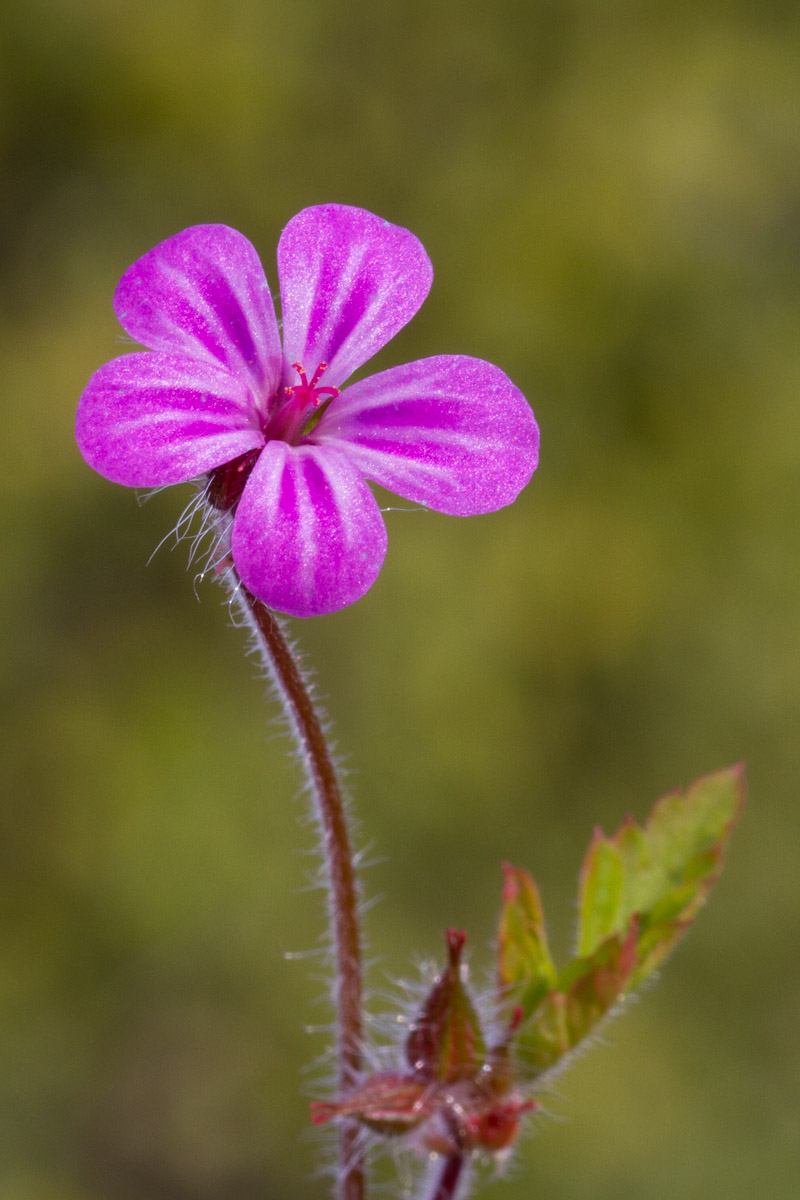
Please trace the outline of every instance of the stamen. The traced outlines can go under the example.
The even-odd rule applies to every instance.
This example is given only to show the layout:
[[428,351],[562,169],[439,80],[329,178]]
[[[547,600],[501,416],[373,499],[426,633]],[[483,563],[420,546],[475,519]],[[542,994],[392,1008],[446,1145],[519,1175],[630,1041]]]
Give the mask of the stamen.
[[332,387],[317,387],[319,380],[329,365],[323,360],[318,366],[309,384],[305,369],[299,361],[291,364],[292,368],[299,373],[301,384],[284,389],[286,396],[293,395],[298,391],[303,393],[306,401],[312,403],[314,407],[318,407],[320,395],[326,395],[333,398],[339,395],[339,389]]
[[293,370],[297,372],[300,382],[283,388],[283,403],[274,415],[264,431],[266,440],[279,439],[295,445],[301,436],[306,435],[312,430],[331,400],[339,395],[339,388],[318,385],[319,381],[327,368],[327,362],[319,363],[310,381],[302,364],[298,361],[291,364]]

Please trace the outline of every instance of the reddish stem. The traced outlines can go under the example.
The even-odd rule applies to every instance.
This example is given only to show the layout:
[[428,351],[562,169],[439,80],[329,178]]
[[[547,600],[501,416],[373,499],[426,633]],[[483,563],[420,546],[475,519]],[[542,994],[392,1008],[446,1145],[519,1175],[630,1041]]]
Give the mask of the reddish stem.
[[435,1189],[429,1200],[455,1200],[458,1187],[465,1164],[465,1160],[462,1154],[456,1153],[447,1157]]
[[[276,617],[242,585],[239,592],[258,635],[272,676],[280,693],[303,753],[303,761],[315,798],[323,835],[323,843],[330,889],[330,905],[336,964],[336,992],[339,1050],[338,1085],[341,1095],[351,1090],[359,1077],[362,1060],[362,1020],[361,940],[359,926],[356,878],[343,798],[332,757],[323,732],[322,725],[299,667]],[[357,1128],[353,1123],[343,1121],[340,1133],[339,1200],[365,1200],[365,1175]],[[451,1192],[437,1193],[437,1200],[447,1200]]]

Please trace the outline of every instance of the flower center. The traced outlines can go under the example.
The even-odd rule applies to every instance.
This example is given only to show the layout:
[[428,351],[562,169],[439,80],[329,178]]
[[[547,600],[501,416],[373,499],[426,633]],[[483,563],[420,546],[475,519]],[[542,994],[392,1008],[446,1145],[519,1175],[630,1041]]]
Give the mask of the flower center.
[[[265,441],[280,440],[295,444],[302,433],[308,432],[319,419],[328,403],[339,394],[339,388],[317,385],[328,366],[326,362],[320,362],[310,382],[302,365],[296,361],[291,367],[299,374],[300,383],[283,389],[283,401],[264,430]],[[207,501],[220,512],[230,511],[238,503],[250,474],[261,451],[255,448],[210,472],[206,489]]]
[[[334,398],[339,395],[339,388],[324,386],[319,386],[319,381],[327,368],[327,362],[321,362],[310,381],[302,364],[296,361],[292,366],[299,376],[300,383],[285,388],[283,392],[284,400],[265,430],[266,440],[279,439],[294,444],[302,433],[306,432],[310,421],[312,428],[321,415],[321,402],[326,406]],[[323,403],[322,397],[326,397]]]
[[326,395],[333,398],[339,395],[339,389],[332,387],[317,387],[318,381],[327,369],[328,363],[323,361],[318,366],[310,382],[307,379],[306,373],[302,365],[298,362],[293,363],[292,368],[298,373],[301,383],[285,389],[286,396],[296,396],[304,403],[310,403],[316,408],[319,404],[319,396]]

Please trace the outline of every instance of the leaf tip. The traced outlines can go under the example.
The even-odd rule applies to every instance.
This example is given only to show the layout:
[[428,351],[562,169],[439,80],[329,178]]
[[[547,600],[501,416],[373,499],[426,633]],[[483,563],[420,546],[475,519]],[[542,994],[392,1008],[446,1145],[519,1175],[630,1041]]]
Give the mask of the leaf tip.
[[504,903],[511,903],[515,897],[516,893],[516,884],[515,877],[517,870],[509,861],[503,860],[500,865],[504,875],[502,894],[502,899]]

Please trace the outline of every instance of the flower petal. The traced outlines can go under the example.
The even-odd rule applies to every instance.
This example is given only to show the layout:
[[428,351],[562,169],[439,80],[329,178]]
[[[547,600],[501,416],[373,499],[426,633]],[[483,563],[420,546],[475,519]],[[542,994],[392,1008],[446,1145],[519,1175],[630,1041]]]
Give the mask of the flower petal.
[[493,511],[512,502],[529,480],[538,462],[539,430],[525,397],[499,368],[481,360],[460,356],[439,356],[399,366],[355,383],[332,402],[313,432],[314,443],[340,447],[368,478],[404,497],[452,515],[472,515]]
[[122,327],[137,341],[152,350],[185,354],[221,364],[267,398],[279,387],[282,371],[280,339],[273,303],[263,269],[254,247],[242,234],[224,225],[193,226],[157,245],[125,271],[115,293],[114,307]]
[[86,461],[107,479],[130,486],[158,486],[186,481],[264,444],[253,397],[239,379],[217,365],[181,355],[136,352],[115,359],[95,372],[80,400],[76,421],[76,439]]
[[[332,204],[304,209],[288,223],[279,241],[278,257],[283,323],[284,353],[286,365],[300,361],[310,377],[321,361],[328,362],[325,384],[338,386],[383,346],[413,317],[428,294],[433,274],[430,260],[416,236],[362,209]],[[296,382],[293,372],[284,382]]]
[[292,446],[276,439],[267,443],[247,483],[235,516],[232,537],[232,555],[244,585],[269,607],[300,618],[336,611],[357,600],[369,589],[378,574],[386,552],[386,530],[378,505],[361,474],[339,450],[309,446]]

